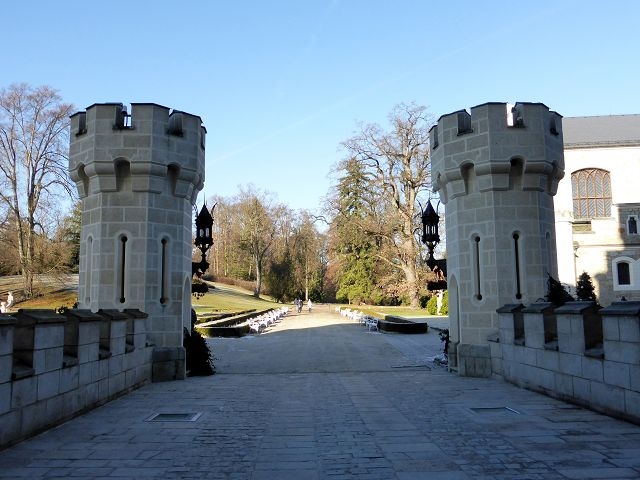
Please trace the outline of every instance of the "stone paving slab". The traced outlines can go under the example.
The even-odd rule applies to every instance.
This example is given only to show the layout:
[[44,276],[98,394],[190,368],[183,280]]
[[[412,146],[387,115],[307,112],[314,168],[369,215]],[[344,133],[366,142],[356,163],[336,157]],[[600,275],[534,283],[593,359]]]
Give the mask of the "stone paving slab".
[[[371,332],[319,307],[314,312],[292,315],[260,336],[212,339],[218,374],[211,377],[190,378],[184,381],[151,384],[47,432],[0,453],[0,478],[241,479],[260,480],[349,479],[400,480],[541,479],[640,479],[640,426],[623,422],[516,387],[497,379],[459,378],[430,361],[442,349],[437,333],[409,335]],[[200,414],[195,421],[148,421],[156,414]]]

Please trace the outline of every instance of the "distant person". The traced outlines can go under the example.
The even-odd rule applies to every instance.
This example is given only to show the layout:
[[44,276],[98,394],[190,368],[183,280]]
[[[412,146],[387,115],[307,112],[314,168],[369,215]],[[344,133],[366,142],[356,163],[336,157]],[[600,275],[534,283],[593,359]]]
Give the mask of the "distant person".
[[7,311],[6,306],[6,302],[2,301],[4,302],[0,302],[0,313],[6,313]]
[[12,308],[14,302],[14,298],[11,291],[9,291],[8,294],[7,303],[6,301],[5,308],[7,312],[11,306]]
[[301,313],[302,305],[302,300],[298,298],[296,298],[294,302],[294,303],[296,307],[297,313]]
[[309,298],[307,303],[309,314],[312,310],[312,307],[313,305],[311,300]]

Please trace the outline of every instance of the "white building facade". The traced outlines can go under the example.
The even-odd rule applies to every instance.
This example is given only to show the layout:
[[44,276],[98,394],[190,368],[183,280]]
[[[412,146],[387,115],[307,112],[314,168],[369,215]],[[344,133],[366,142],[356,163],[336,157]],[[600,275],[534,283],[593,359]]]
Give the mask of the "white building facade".
[[560,182],[555,200],[555,206],[559,280],[575,293],[575,286],[581,273],[586,272],[590,275],[594,284],[599,303],[605,306],[622,299],[631,300],[640,300],[640,190],[634,180],[640,169],[640,115],[619,115],[615,116],[569,117],[563,119],[565,178]]

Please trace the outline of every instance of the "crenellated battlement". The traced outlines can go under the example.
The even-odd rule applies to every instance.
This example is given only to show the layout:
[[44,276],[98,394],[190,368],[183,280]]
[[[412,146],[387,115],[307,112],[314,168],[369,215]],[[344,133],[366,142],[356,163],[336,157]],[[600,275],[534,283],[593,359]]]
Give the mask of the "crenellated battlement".
[[566,302],[559,307],[547,302],[536,302],[527,306],[520,304],[503,305],[498,310],[498,334],[490,342],[493,374],[500,375],[506,380],[520,386],[640,424],[640,384],[637,373],[640,366],[640,303],[631,301],[618,302],[603,308],[592,302]]
[[[204,166],[206,130],[200,117],[152,103],[132,103],[131,114],[123,103],[92,104],[84,112],[78,112],[71,116],[71,136],[69,169],[71,178],[75,181],[81,198],[97,193],[117,191],[124,184],[131,185],[132,191],[142,191],[160,193],[169,188],[174,196],[188,198],[193,202],[204,184]],[[124,177],[130,177],[130,182]]]
[[147,314],[138,310],[115,311],[102,309],[94,313],[88,310],[75,309],[59,314],[52,310],[22,309],[12,314],[0,314],[0,414],[0,449],[59,423],[152,381],[154,348],[148,343],[148,332],[145,325]]
[[[562,117],[541,103],[520,103],[513,105],[502,103],[486,103],[471,108],[471,113],[461,110],[441,116],[436,124],[430,131],[432,170],[434,190],[440,192],[441,198],[445,203],[451,198],[467,194],[476,186],[479,191],[504,190],[514,188],[514,177],[518,177],[522,190],[539,190],[554,195],[557,189],[557,184],[564,174],[563,140],[562,133]],[[471,185],[475,181],[478,185]]]

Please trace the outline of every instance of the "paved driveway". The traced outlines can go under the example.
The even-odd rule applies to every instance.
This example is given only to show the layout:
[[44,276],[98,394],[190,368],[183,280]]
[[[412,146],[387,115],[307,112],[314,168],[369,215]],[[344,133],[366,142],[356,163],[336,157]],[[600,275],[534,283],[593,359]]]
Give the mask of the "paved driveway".
[[480,479],[640,479],[640,427],[619,421],[518,388],[496,379],[459,378],[432,364],[431,358],[441,350],[436,333],[424,335],[377,334],[321,308],[309,314],[292,315],[260,336],[212,339],[218,372],[215,376],[148,385],[68,423],[0,453],[0,478],[126,478],[189,479],[194,478],[272,480],[337,479],[461,480]]

